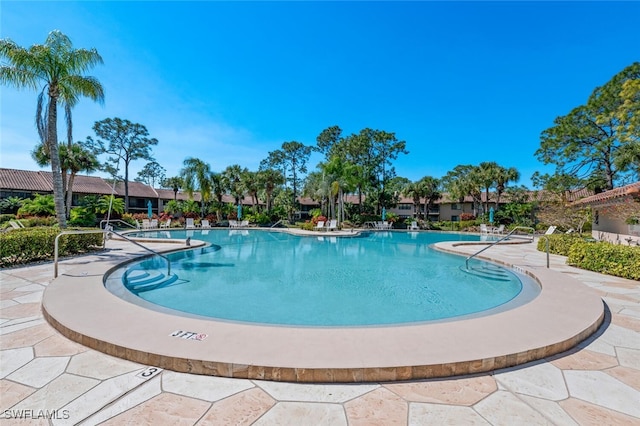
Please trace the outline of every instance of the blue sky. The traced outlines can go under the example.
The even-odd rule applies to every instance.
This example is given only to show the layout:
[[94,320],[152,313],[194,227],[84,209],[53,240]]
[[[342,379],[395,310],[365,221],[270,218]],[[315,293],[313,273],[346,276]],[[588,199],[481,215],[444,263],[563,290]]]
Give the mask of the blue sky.
[[[426,175],[441,177],[457,165],[494,161],[522,172],[521,183],[530,186],[530,176],[536,171],[553,172],[534,158],[541,132],[552,125],[555,118],[586,102],[591,91],[640,57],[640,3],[634,2],[248,2],[3,2],[0,6],[0,35],[26,47],[43,42],[50,30],[58,29],[70,37],[75,47],[96,48],[105,61],[90,72],[102,82],[106,93],[104,106],[83,99],[74,110],[74,140],[93,136],[92,123],[112,116],[144,124],[158,143],[153,154],[170,176],[177,175],[186,157],[197,157],[209,163],[216,172],[234,163],[256,171],[261,160],[287,140],[314,146],[316,137],[324,128],[338,124],[346,135],[368,127],[395,133],[398,139],[406,141],[409,153],[395,161],[397,174],[415,181]],[[34,121],[37,92],[2,87],[0,97],[0,167],[38,170],[29,153],[38,141]],[[131,178],[145,165],[144,160],[132,163]],[[312,170],[320,159],[316,154],[309,163]]]

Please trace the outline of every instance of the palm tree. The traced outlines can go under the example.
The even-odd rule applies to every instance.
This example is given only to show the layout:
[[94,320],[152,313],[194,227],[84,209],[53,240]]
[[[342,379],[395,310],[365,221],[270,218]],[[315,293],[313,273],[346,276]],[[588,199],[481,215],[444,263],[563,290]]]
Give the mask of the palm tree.
[[[59,144],[59,152],[64,191],[66,200],[65,205],[66,209],[65,212],[66,219],[70,217],[72,204],[73,186],[76,175],[80,172],[85,172],[90,173],[98,170],[100,165],[95,155],[89,150],[79,143],[74,143],[70,145]],[[50,159],[44,145],[40,144],[32,152],[32,158],[37,162],[39,166],[45,166],[50,164]]]
[[264,188],[266,199],[266,207],[267,211],[270,211],[272,207],[272,202],[273,194],[277,186],[285,184],[285,179],[282,173],[274,169],[268,168],[263,170],[259,171],[259,179],[261,183]]
[[241,177],[242,183],[244,188],[252,198],[252,204],[255,212],[257,213],[259,209],[259,205],[258,194],[259,188],[258,173],[250,171],[245,169]]
[[488,213],[489,209],[489,194],[490,188],[495,186],[497,178],[498,171],[500,167],[496,162],[482,162],[473,172],[475,179],[480,185],[485,192],[484,213]]
[[244,195],[244,190],[242,180],[244,173],[246,173],[247,169],[243,169],[238,164],[229,166],[222,172],[227,188],[232,196],[234,197],[236,202],[236,206],[239,206]]
[[174,176],[174,177],[167,178],[162,180],[161,185],[166,188],[170,188],[173,190],[174,194],[174,201],[177,201],[177,193],[179,189],[183,187],[183,183],[182,178],[178,176]]
[[500,201],[502,195],[506,189],[507,184],[510,182],[517,182],[520,178],[520,174],[516,168],[512,167],[506,168],[499,166],[497,170],[495,175],[496,179],[496,210],[498,210]]
[[39,137],[50,153],[55,209],[60,228],[66,228],[66,219],[64,203],[64,191],[57,133],[57,106],[60,101],[65,107],[68,134],[71,134],[71,110],[83,96],[102,103],[104,99],[103,87],[95,77],[81,75],[95,65],[103,62],[101,57],[95,49],[74,49],[70,40],[67,36],[56,30],[51,32],[43,45],[34,45],[27,49],[21,47],[9,39],[0,40],[0,57],[8,59],[8,65],[0,65],[0,82],[20,88],[30,88],[38,91],[39,84],[43,83],[37,102],[36,121]]
[[402,193],[405,197],[409,197],[413,200],[414,210],[414,217],[419,217],[419,213],[421,201],[422,195],[423,197],[422,191],[420,187],[417,182],[410,182],[403,188]]
[[199,159],[190,157],[184,160],[183,164],[184,166],[180,173],[183,180],[184,187],[191,198],[193,197],[193,193],[196,189],[200,192],[201,198],[201,216],[205,217],[205,205],[209,202],[211,195],[211,179],[212,173],[208,164]]
[[429,213],[431,205],[441,197],[441,193],[439,189],[441,184],[439,179],[429,176],[425,176],[417,182],[421,194],[425,199],[425,205],[424,210],[425,220],[429,221]]

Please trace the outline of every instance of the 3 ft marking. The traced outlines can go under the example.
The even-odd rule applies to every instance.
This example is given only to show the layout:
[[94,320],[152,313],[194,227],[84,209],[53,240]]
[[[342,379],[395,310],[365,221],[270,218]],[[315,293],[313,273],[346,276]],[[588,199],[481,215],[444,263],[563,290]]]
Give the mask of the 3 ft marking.
[[162,369],[157,367],[149,367],[137,374],[136,373],[136,377],[139,377],[146,380],[151,378],[158,374],[162,371]]
[[177,330],[170,334],[171,337],[178,337],[187,340],[194,340],[201,341],[207,338],[209,336],[206,334],[202,333],[192,332],[180,330]]

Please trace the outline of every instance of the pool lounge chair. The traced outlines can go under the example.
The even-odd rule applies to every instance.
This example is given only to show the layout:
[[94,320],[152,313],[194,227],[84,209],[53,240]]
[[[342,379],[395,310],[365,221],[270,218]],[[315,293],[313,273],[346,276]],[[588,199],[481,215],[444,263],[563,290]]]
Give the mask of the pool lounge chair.
[[157,229],[158,227],[158,220],[156,219],[152,219],[150,222],[150,228],[153,229]]
[[545,235],[550,235],[554,233],[557,227],[555,226],[550,226],[544,234]]
[[14,229],[20,229],[25,227],[18,221],[9,221],[10,226]]
[[490,234],[488,228],[486,224],[480,224],[480,230],[481,234],[486,235]]
[[247,220],[242,220],[238,226],[241,227],[248,227],[249,225],[249,221]]
[[186,221],[186,229],[195,229],[194,219],[192,218],[187,218]]
[[407,229],[410,230],[419,230],[419,226],[417,225],[417,221],[412,221],[410,225],[408,225]]
[[207,219],[203,219],[201,222],[201,228],[206,229],[210,229],[211,227],[209,221]]
[[327,224],[326,229],[327,231],[331,231],[337,229],[337,220],[330,220],[329,224]]
[[151,225],[151,223],[148,219],[144,219],[142,222],[142,228],[145,229],[150,229]]
[[170,228],[171,223],[172,219],[169,219],[165,222],[161,222],[160,224],[160,228]]
[[500,225],[500,226],[496,228],[492,228],[492,231],[490,231],[494,234],[502,234],[504,233],[505,225]]
[[316,226],[313,228],[316,230],[322,230],[325,226],[325,221],[318,221]]
[[235,220],[229,220],[228,223],[229,223],[229,227],[232,228],[237,228],[238,226],[238,222]]

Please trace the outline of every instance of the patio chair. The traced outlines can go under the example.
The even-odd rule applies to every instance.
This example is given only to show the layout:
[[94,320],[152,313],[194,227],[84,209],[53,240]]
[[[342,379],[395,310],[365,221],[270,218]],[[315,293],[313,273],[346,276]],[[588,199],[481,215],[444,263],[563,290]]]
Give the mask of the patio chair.
[[247,220],[243,220],[239,225],[239,227],[248,227],[249,225],[249,221]]
[[329,231],[333,231],[331,230],[337,229],[337,220],[330,220],[329,224],[326,226],[326,230]]
[[316,226],[313,228],[316,230],[322,230],[325,226],[325,221],[318,221]]
[[480,224],[480,230],[481,234],[486,235],[488,235],[489,231],[487,225],[485,224]]
[[495,234],[502,234],[504,233],[505,225],[504,226],[503,224],[496,228],[494,228],[492,229],[492,233]]
[[210,229],[211,227],[209,221],[207,219],[203,219],[201,222],[201,228],[203,228]]
[[147,219],[143,219],[142,224],[142,228],[145,229],[150,229],[151,225],[151,222]]
[[238,226],[238,222],[235,220],[231,220],[227,221],[229,222],[229,227],[232,228],[237,228]]
[[25,227],[20,223],[16,221],[9,221],[10,226],[14,229],[20,229]]
[[171,218],[164,222],[161,222],[160,224],[160,228],[170,228],[171,223],[172,219]]
[[546,235],[550,235],[554,233],[557,227],[555,226],[549,226],[549,227],[545,233],[543,234]]
[[407,229],[410,230],[419,230],[419,226],[417,225],[417,221],[412,221],[410,225],[408,225]]
[[158,220],[156,219],[152,219],[150,222],[150,228],[153,229],[157,229],[158,227]]
[[194,220],[193,218],[186,218],[186,229],[195,229],[195,225]]

